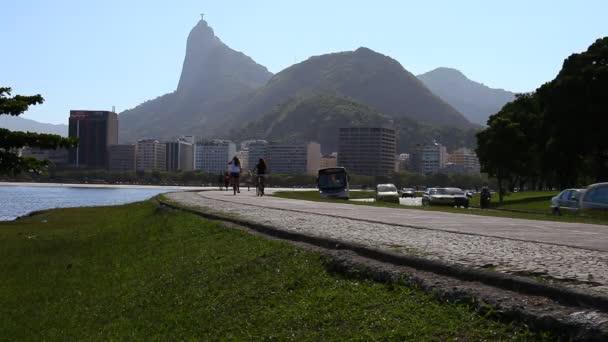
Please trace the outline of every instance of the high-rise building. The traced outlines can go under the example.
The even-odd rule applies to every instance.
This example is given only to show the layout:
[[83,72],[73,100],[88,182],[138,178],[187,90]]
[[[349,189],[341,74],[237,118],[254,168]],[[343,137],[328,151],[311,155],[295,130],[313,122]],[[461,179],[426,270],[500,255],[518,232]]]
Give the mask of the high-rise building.
[[475,152],[470,149],[466,148],[459,148],[449,155],[448,162],[458,166],[462,167],[465,173],[469,173],[476,174],[480,173],[480,165],[479,161]]
[[312,175],[316,174],[320,166],[320,159],[321,153],[320,144],[313,142],[307,143],[292,144],[274,143],[267,144],[267,156],[266,161],[268,166],[269,172],[276,174],[307,174]]
[[402,153],[397,156],[397,160],[399,164],[399,169],[400,171],[407,170],[411,170],[411,158],[410,154],[404,153]]
[[249,162],[249,160],[248,155],[249,157],[249,151],[248,149],[244,149],[237,152],[236,155],[238,157],[241,164],[241,168],[245,171],[245,170],[249,170],[254,167],[256,166],[254,164],[251,168]]
[[189,143],[193,145],[195,144],[195,140],[196,140],[194,136],[192,135],[183,135],[178,138],[178,141],[183,141]]
[[53,149],[46,149],[34,147],[24,147],[21,151],[21,157],[31,157],[40,160],[48,160],[52,165],[59,166],[66,166],[68,163],[68,150],[63,148]]
[[323,155],[320,159],[320,169],[327,168],[333,168],[337,167],[337,153],[336,152],[327,155]]
[[205,141],[196,143],[194,152],[195,156],[195,169],[203,170],[204,171],[217,173],[218,172],[225,172],[228,168],[228,163],[236,154],[236,146],[233,142],[225,140],[212,140],[210,141]]
[[69,164],[76,167],[91,168],[108,168],[108,145],[118,144],[118,117],[116,113],[107,111],[70,110],[69,127],[69,136],[79,138],[78,146],[69,151]]
[[166,145],[154,139],[142,139],[137,142],[137,167],[136,165],[137,170],[166,170]]
[[182,140],[181,137],[178,141],[174,142],[166,142],[166,167],[168,171],[190,171],[194,169],[194,145],[188,142],[190,140]]
[[432,174],[440,172],[446,165],[448,156],[446,147],[436,142],[426,145],[418,145],[412,156],[413,157],[412,161],[417,172],[425,174]]
[[119,145],[109,145],[109,169],[112,171],[136,171],[136,151],[137,147],[133,144],[124,144]]
[[396,142],[396,133],[393,128],[385,127],[349,127],[339,129],[338,144],[338,165],[347,169],[349,173],[372,176],[387,176],[393,173],[395,168]]
[[260,159],[267,159],[267,150],[268,142],[265,140],[251,140],[241,144],[242,148],[248,150],[248,166],[252,169],[257,165]]

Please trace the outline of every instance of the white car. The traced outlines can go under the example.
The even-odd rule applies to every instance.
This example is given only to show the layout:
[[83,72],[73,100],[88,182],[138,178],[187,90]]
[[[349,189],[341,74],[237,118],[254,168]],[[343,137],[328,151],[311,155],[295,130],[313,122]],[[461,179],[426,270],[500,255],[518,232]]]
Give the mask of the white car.
[[399,203],[399,194],[397,188],[394,184],[378,184],[376,190],[376,201],[381,201]]

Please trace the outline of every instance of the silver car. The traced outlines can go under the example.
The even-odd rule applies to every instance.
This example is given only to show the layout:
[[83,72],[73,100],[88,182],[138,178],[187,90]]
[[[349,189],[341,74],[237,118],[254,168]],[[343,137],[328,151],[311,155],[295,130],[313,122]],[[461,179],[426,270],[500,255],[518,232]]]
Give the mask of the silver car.
[[399,203],[399,194],[395,185],[393,184],[378,184],[377,187],[376,196],[376,200],[379,201],[383,201],[390,202]]
[[587,210],[608,210],[608,183],[596,183],[588,186],[581,198],[579,203],[580,209]]
[[434,205],[444,205],[469,207],[469,199],[466,195],[464,191],[458,188],[430,188],[423,194],[422,203],[423,206]]
[[573,211],[577,211],[580,207],[579,203],[581,196],[585,191],[585,189],[566,189],[551,199],[551,203],[552,213],[557,215],[561,214],[562,210]]

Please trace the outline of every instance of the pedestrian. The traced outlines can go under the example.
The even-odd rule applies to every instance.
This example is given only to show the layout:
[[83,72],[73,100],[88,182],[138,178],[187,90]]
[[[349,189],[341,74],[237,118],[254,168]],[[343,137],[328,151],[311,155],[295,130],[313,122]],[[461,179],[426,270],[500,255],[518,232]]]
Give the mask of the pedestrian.
[[224,181],[225,191],[227,191],[230,184],[230,176],[229,172],[226,171],[224,175]]
[[234,195],[241,192],[240,191],[240,174],[242,170],[240,161],[237,156],[232,157],[234,158],[227,164],[230,166],[230,178],[231,176],[234,191]]

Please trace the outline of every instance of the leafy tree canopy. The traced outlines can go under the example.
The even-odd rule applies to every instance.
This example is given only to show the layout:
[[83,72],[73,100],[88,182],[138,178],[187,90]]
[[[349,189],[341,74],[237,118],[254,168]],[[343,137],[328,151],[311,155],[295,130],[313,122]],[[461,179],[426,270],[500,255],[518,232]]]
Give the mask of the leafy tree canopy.
[[[29,132],[15,132],[5,129],[0,129],[0,174],[16,174],[25,171],[41,172],[48,165],[48,161],[43,161],[32,158],[26,158],[18,156],[18,149],[25,147],[34,147],[48,149],[67,148],[76,146],[78,140],[74,138],[64,138],[58,135],[46,134],[41,134]],[[31,105],[42,104],[44,100],[41,95],[26,96],[20,95],[11,96],[11,88],[7,87],[0,87],[0,115],[7,115],[18,116],[27,110]]]
[[608,37],[597,40],[586,52],[574,54],[566,59],[560,72],[556,78],[542,86],[533,93],[520,95],[488,120],[488,128],[478,134],[478,153],[483,169],[498,178],[502,177],[511,183],[515,179],[523,180],[531,179],[549,184],[558,185],[563,188],[588,184],[588,182],[608,180],[608,140],[605,135],[608,121]]

